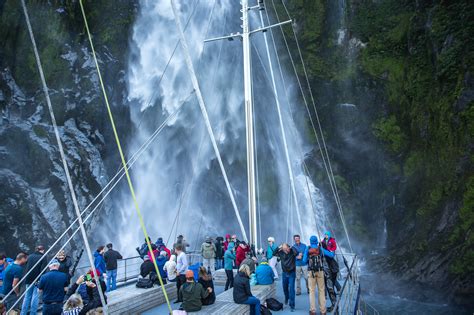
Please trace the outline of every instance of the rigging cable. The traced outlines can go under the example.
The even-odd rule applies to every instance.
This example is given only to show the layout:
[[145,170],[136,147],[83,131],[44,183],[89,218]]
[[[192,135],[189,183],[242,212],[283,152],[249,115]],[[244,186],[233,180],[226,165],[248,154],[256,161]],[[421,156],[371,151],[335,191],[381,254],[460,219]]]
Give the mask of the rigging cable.
[[[306,107],[308,114],[317,142],[318,146],[320,150],[324,166],[330,182],[331,189],[335,198],[336,203],[348,243],[349,246],[352,252],[352,248],[349,235],[347,229],[343,212],[339,202],[338,193],[337,195],[334,179],[329,170],[329,166],[327,164],[331,161],[326,161],[326,157],[318,136],[309,108],[308,103],[301,82],[299,78],[293,58],[291,54],[287,40],[283,30],[282,26],[280,26],[280,30],[282,34],[285,44],[298,84],[301,91],[302,97]],[[274,0],[272,0],[274,10],[278,21],[280,21],[278,13],[275,5]],[[302,59],[302,55],[300,54],[301,61],[304,63]],[[293,30],[296,39],[296,34],[293,28]],[[322,133],[320,137],[325,137]],[[307,72],[305,71],[305,75],[307,76]],[[312,92],[310,91],[310,92],[312,96]],[[309,79],[307,78],[308,81],[309,83]]]
[[[30,39],[32,43],[34,53],[37,66],[46,100],[52,123],[54,132],[63,166],[72,201],[78,220],[82,236],[91,268],[95,270],[94,260],[92,254],[84,225],[73,185],[65,155],[56,120],[50,98],[49,93],[44,74],[38,50],[29,17],[27,8],[24,0],[21,0],[22,7],[26,22]],[[108,311],[104,296],[103,291],[99,289],[100,298],[105,315]],[[95,271],[93,275],[97,285],[101,286],[97,273]],[[13,309],[20,300],[18,299],[7,312],[8,313]],[[9,292],[8,296],[12,292]]]
[[79,0],[79,2],[86,30],[90,44],[102,91],[112,127],[118,149],[125,172],[130,191],[135,207],[139,220],[141,227],[143,231],[148,248],[151,254],[153,263],[158,276],[159,281],[171,315],[172,309],[170,303],[166,290],[163,283],[163,280],[159,271],[155,256],[152,249],[151,244],[144,222],[138,203],[131,178],[127,168],[126,167],[126,161],[124,156],[111,109],[108,98],[103,81],[94,47],[91,34],[89,28],[82,0]]
[[205,106],[202,94],[197,79],[192,62],[188,46],[185,38],[184,33],[174,0],[171,0],[171,5],[172,7],[176,25],[180,36],[180,41],[182,46],[187,67],[190,74],[192,83],[195,90],[198,101],[212,144],[214,150],[224,179],[240,228],[245,241],[247,241],[247,237],[234,196],[234,194],[230,185],[225,168],[223,164],[222,160],[210,122],[206,107]]
[[[301,231],[300,232],[304,238],[305,233],[303,229],[299,206],[294,180],[294,176],[290,159],[289,154],[285,128],[282,117],[278,93],[275,80],[273,71],[273,67],[270,55],[270,51],[268,45],[268,41],[266,32],[263,32],[264,39],[267,55],[272,84],[274,92],[275,102],[276,107],[279,121],[280,128],[284,149],[287,165],[290,182],[291,189],[293,194],[293,198],[295,202],[295,207],[297,215],[299,226]],[[259,10],[260,20],[261,26],[263,29],[264,25],[262,10]]]
[[[45,259],[52,250],[58,243],[67,233],[77,221],[78,219],[76,218],[56,241],[49,248],[29,271],[21,278],[17,285],[13,287],[10,293],[23,282],[30,273],[35,270],[37,266],[41,263],[42,259]],[[99,208],[99,207],[106,198],[113,190],[120,181],[125,175],[124,171],[118,179],[112,186],[103,196],[101,200],[98,203],[84,219],[84,224],[86,223]],[[33,281],[33,284],[37,282],[41,276],[48,268],[49,263],[58,255],[61,250],[63,250],[80,230],[80,227],[77,227],[69,238],[65,242],[60,248],[46,266]],[[130,159],[127,164],[128,164],[128,169],[130,169],[140,156],[151,143],[146,141],[145,144],[147,144],[141,151],[137,151]],[[164,128],[169,120],[171,120],[174,116],[182,107],[186,101],[180,105],[180,107],[165,120],[156,131],[158,135]],[[120,173],[119,171],[114,177],[94,199],[86,208],[86,209],[82,211],[81,215],[84,215],[88,209],[92,206],[93,203],[105,190]],[[19,301],[25,295],[27,291],[26,291],[19,297]],[[193,94],[192,92],[190,96]]]

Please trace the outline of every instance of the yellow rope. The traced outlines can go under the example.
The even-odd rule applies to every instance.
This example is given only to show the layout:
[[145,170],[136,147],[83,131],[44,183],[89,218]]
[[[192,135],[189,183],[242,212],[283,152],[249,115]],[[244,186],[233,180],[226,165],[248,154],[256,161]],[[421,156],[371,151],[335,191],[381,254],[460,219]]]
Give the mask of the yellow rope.
[[160,274],[151,245],[151,244],[143,219],[137,200],[134,189],[123,152],[116,128],[113,116],[104,85],[96,55],[93,43],[86,16],[83,5],[82,0],[79,1],[85,25],[86,30],[90,44],[98,75],[101,87],[104,97],[107,109],[113,130],[115,138],[121,159],[125,172],[127,180],[134,204],[137,214],[139,218],[140,225],[144,234],[148,248],[151,254],[153,263],[159,279],[161,287],[163,291],[168,307],[170,314],[172,313],[172,310],[169,299]]

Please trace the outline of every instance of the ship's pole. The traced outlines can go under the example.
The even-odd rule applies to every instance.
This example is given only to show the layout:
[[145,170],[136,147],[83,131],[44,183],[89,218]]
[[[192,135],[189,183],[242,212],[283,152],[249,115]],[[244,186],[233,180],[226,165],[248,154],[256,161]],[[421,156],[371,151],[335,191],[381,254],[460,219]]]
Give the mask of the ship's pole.
[[248,191],[249,228],[249,240],[251,245],[257,246],[257,223],[256,204],[255,181],[254,139],[253,113],[252,92],[251,65],[250,44],[249,39],[250,35],[248,14],[249,10],[248,4],[248,0],[242,0],[242,27],[243,31],[242,35],[243,47],[244,84],[244,99],[246,123],[246,134],[247,156]]

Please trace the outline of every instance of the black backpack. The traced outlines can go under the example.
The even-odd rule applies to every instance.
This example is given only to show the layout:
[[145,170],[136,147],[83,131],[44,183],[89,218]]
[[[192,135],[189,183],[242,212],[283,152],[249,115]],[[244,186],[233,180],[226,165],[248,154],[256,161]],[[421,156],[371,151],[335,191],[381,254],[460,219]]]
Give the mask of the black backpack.
[[151,279],[147,278],[139,278],[136,284],[136,287],[139,288],[152,288],[153,286],[153,281]]
[[323,264],[321,252],[319,247],[315,248],[310,248],[308,252],[308,257],[309,255],[308,262],[308,271],[317,272],[322,271],[323,269]]
[[272,313],[268,308],[263,305],[260,305],[260,314],[263,315],[272,315]]
[[280,302],[274,298],[270,298],[266,299],[266,304],[268,309],[274,311],[278,311],[283,309],[283,303]]

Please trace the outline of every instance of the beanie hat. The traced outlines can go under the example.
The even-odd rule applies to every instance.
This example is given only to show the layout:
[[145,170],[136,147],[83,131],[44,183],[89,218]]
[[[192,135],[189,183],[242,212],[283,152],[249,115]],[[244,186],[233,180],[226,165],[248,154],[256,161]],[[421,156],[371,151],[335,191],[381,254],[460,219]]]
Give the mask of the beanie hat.
[[59,261],[55,258],[51,260],[48,265],[50,267],[54,266],[58,266],[60,265]]

